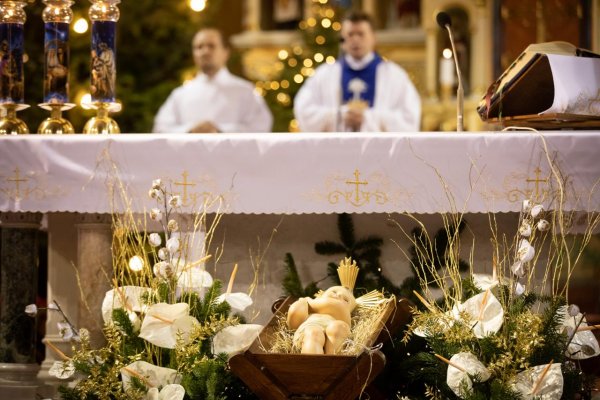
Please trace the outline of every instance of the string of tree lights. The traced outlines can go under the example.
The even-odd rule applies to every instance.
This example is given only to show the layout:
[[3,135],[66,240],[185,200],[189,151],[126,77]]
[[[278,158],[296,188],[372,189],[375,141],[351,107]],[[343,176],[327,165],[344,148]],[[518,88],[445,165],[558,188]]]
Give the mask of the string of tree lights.
[[256,89],[266,100],[274,115],[274,125],[273,130],[277,132],[286,131],[297,131],[297,123],[293,116],[293,99],[306,78],[313,75],[317,67],[323,63],[334,63],[339,51],[339,32],[341,28],[340,17],[343,13],[343,7],[340,2],[325,0],[313,0],[309,14],[310,16],[299,23],[299,29],[302,34],[303,44],[298,44],[278,51],[278,61],[275,67],[278,72],[276,77],[270,80],[256,82]]

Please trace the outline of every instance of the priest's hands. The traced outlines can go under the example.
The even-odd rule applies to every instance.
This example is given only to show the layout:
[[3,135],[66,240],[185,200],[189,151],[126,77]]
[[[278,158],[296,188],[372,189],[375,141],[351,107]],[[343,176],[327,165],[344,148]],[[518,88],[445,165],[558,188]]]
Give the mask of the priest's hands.
[[190,133],[218,133],[220,132],[217,126],[215,125],[210,121],[203,121],[196,125],[190,129]]
[[349,107],[347,111],[344,116],[344,124],[346,128],[352,131],[357,132],[361,130],[361,127],[364,120],[364,109],[352,108]]

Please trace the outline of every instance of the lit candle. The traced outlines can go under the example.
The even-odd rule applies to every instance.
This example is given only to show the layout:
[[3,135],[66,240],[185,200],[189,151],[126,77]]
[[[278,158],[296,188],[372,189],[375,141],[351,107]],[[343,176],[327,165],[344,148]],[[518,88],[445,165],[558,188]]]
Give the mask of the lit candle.
[[452,58],[452,51],[448,48],[443,50],[442,54],[443,56],[440,60],[439,72],[440,86],[454,86],[456,82],[456,74],[454,62]]

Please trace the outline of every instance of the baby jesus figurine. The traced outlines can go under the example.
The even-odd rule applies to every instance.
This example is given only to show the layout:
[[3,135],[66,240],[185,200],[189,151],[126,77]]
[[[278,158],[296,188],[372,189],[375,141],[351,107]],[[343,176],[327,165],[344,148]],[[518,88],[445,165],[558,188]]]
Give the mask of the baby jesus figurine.
[[307,297],[299,299],[290,306],[287,317],[287,324],[290,329],[296,329],[293,340],[294,346],[300,348],[302,354],[335,354],[340,351],[344,342],[350,336],[351,322],[351,314],[357,305],[353,290],[358,273],[358,268],[355,262],[351,262],[351,258],[345,258],[340,264],[337,271],[340,278],[341,286],[333,286],[314,299]]

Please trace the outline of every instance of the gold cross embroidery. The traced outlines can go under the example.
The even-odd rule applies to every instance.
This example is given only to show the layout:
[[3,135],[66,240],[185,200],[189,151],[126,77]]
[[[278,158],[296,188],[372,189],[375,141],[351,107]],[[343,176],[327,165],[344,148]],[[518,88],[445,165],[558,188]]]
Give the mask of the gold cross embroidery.
[[532,181],[535,185],[534,197],[533,200],[536,201],[541,201],[540,194],[540,184],[541,182],[546,183],[548,183],[548,178],[544,179],[540,179],[541,169],[538,167],[534,170],[535,174],[535,179],[528,178],[527,177],[526,182],[531,183]]
[[368,185],[368,182],[359,180],[360,173],[358,169],[356,169],[354,173],[355,179],[355,181],[346,181],[346,184],[354,185],[356,186],[355,191],[355,200],[357,204],[360,203],[360,196],[359,198],[360,192],[360,185]]
[[196,186],[196,183],[194,183],[188,182],[188,173],[189,172],[185,171],[182,174],[183,178],[183,182],[174,182],[174,185],[181,186],[183,186],[182,203],[184,205],[188,205],[188,186]]
[[14,169],[15,175],[13,178],[6,178],[7,183],[8,182],[14,182],[16,191],[15,198],[19,198],[21,197],[20,192],[20,183],[23,182],[27,182],[29,179],[24,178],[20,176],[20,171],[18,167]]

